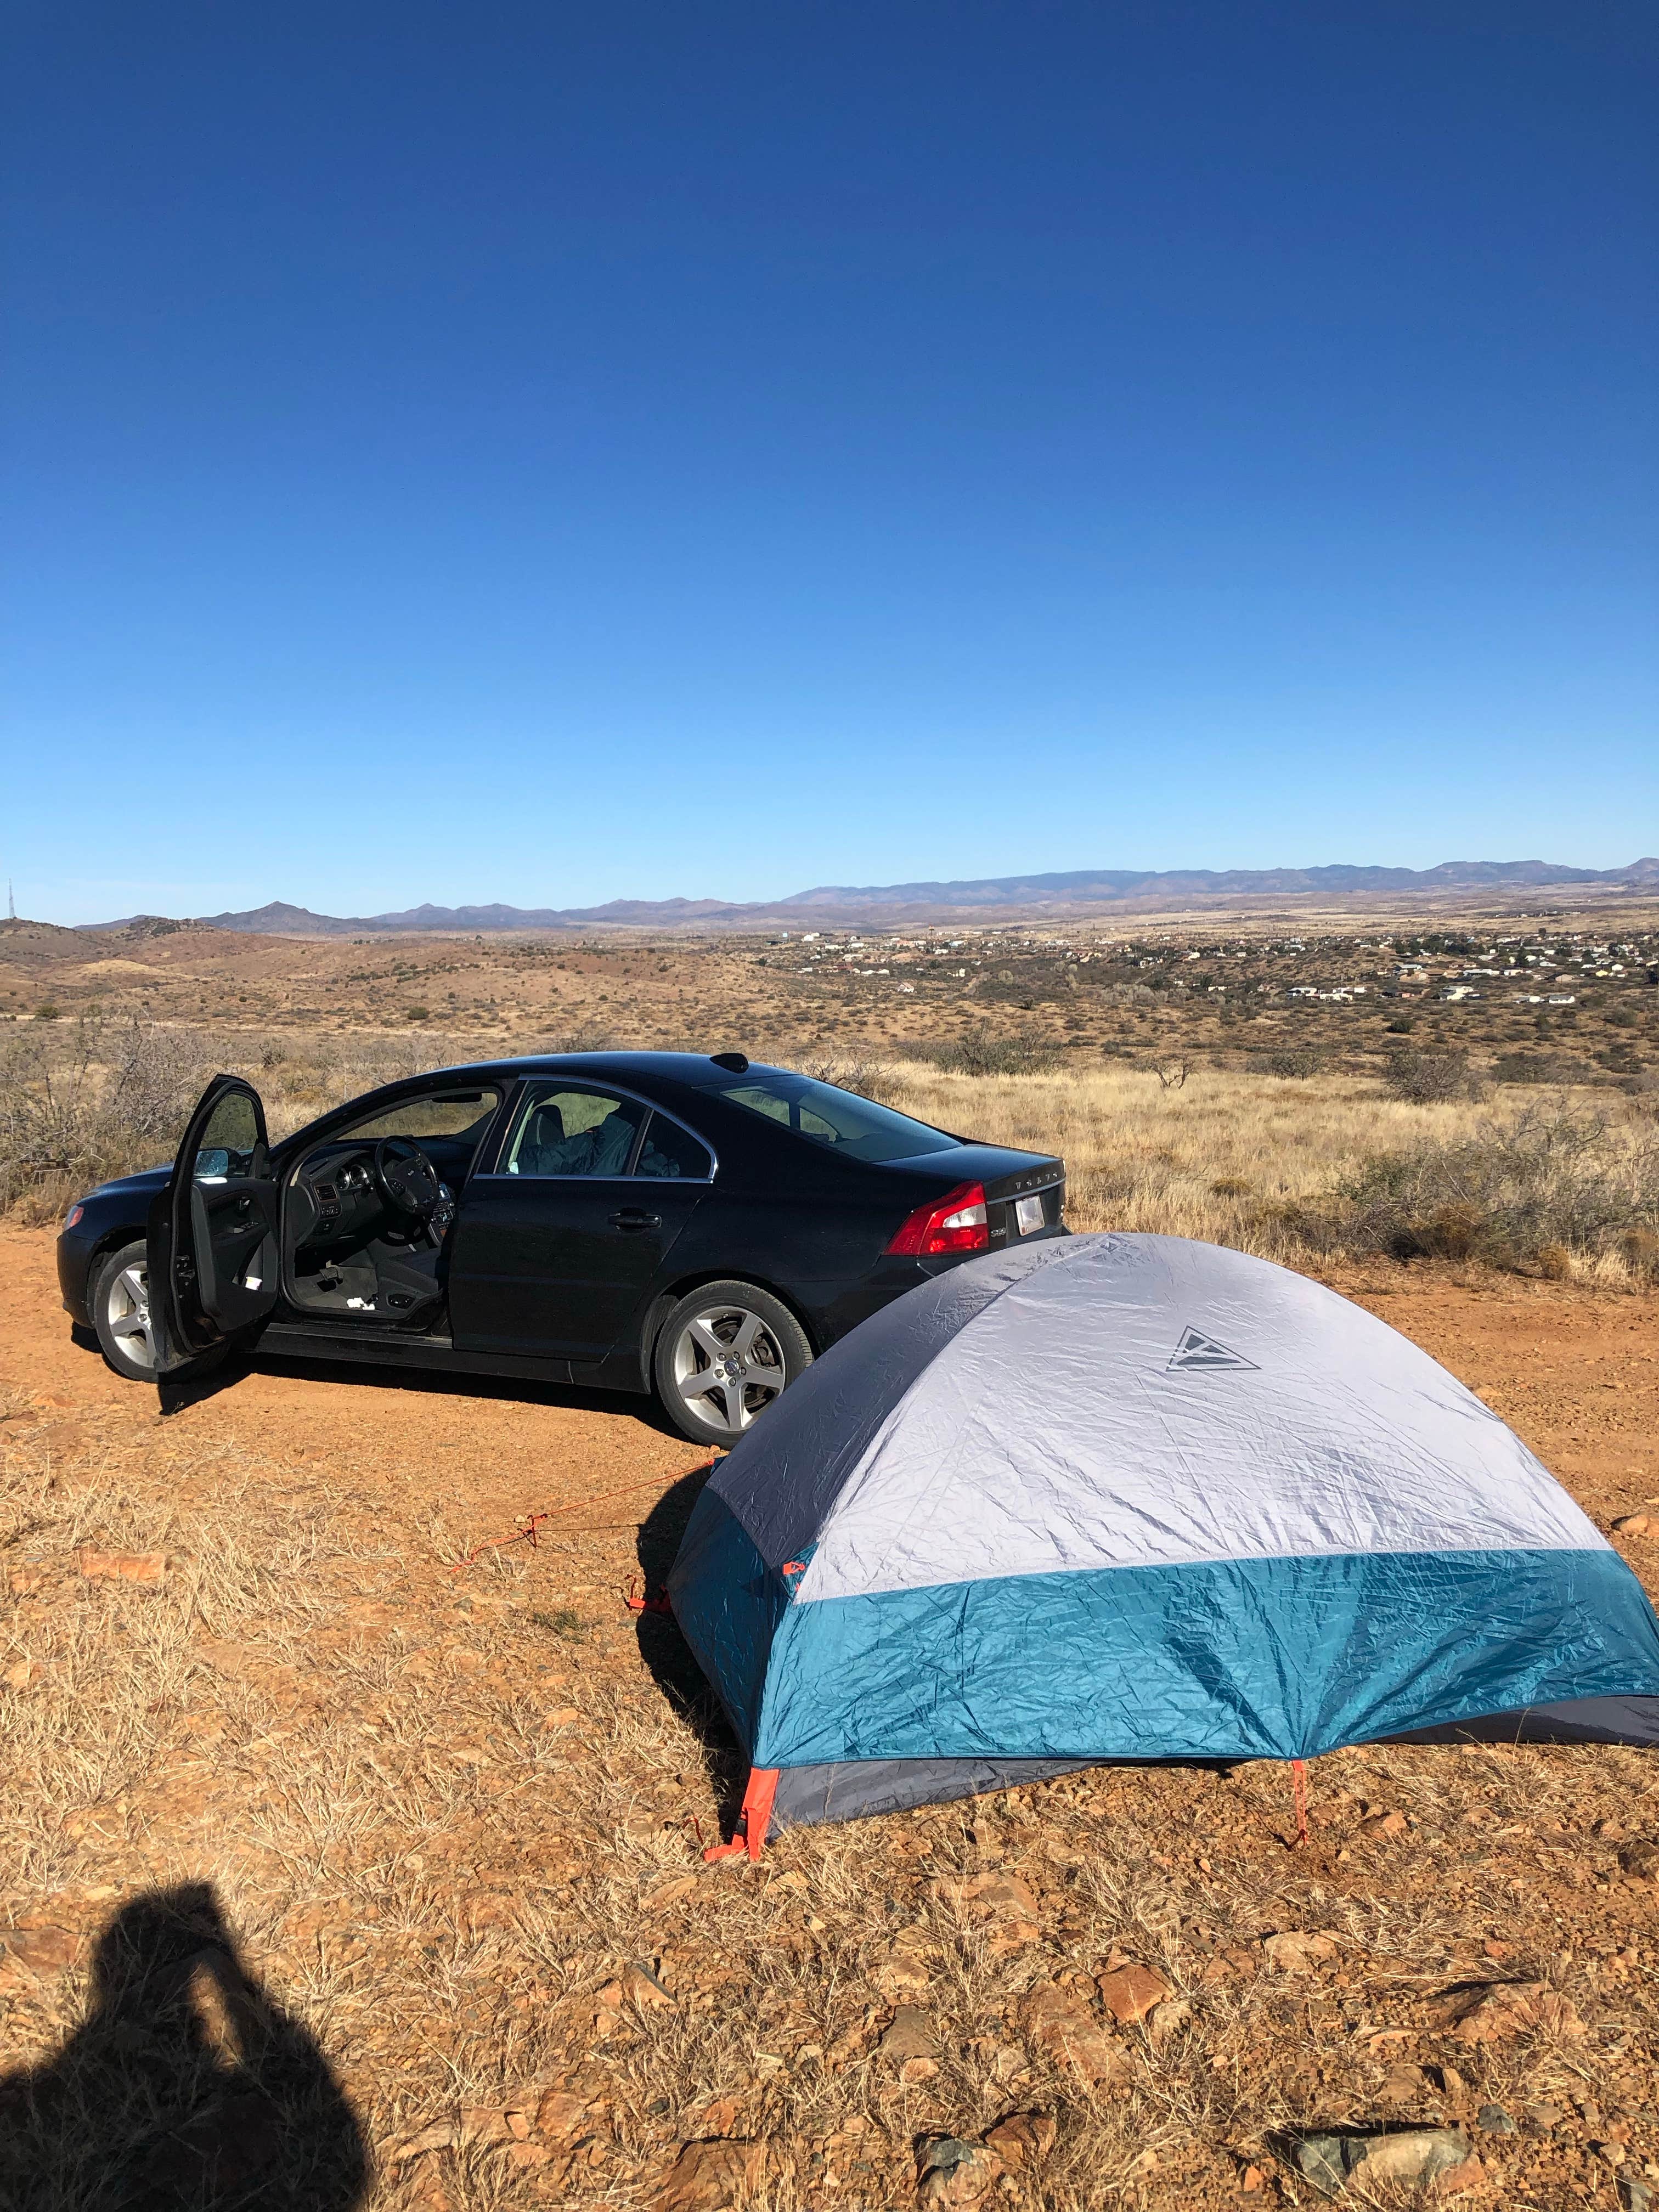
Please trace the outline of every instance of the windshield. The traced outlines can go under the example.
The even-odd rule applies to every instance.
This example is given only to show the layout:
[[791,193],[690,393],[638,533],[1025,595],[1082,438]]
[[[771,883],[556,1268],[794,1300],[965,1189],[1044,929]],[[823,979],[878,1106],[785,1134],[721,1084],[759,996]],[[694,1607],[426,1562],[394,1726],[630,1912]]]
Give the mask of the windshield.
[[861,1097],[804,1076],[751,1068],[739,1082],[720,1087],[719,1095],[822,1145],[862,1161],[880,1163],[956,1148],[960,1141],[933,1127]]

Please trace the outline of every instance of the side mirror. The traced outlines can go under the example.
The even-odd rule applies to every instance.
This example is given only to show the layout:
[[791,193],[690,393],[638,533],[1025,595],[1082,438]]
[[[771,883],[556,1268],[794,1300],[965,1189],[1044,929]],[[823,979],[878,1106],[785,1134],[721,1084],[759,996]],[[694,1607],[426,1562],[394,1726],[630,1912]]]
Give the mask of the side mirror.
[[204,1148],[198,1152],[193,1179],[198,1182],[225,1181],[229,1176],[232,1158],[228,1149],[223,1148]]

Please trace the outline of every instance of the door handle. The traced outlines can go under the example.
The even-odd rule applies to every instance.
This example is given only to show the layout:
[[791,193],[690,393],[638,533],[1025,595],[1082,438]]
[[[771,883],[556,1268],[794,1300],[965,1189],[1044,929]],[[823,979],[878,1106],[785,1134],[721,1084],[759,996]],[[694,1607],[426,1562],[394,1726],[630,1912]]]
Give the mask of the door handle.
[[610,1224],[627,1232],[636,1232],[661,1226],[659,1216],[640,1208],[627,1208],[613,1213],[609,1218]]

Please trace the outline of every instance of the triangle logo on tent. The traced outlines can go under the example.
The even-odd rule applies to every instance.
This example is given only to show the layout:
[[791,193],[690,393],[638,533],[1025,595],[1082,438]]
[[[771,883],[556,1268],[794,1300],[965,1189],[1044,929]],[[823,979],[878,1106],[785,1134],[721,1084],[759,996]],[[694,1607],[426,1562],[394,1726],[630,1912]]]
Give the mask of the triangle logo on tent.
[[1196,1328],[1190,1326],[1184,1329],[1176,1350],[1167,1364],[1166,1372],[1230,1369],[1259,1371],[1255,1364]]

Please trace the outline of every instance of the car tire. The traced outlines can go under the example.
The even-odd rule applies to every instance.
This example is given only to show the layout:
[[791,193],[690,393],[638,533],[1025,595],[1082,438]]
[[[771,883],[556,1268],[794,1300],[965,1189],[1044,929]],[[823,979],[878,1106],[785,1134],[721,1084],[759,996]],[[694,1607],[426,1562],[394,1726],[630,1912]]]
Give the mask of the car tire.
[[[97,1341],[107,1364],[122,1377],[141,1382],[155,1382],[154,1339],[149,1328],[146,1243],[140,1238],[109,1254],[94,1270],[89,1304]],[[185,1380],[207,1371],[221,1361],[228,1347],[217,1346],[171,1372],[169,1380]]]
[[734,1279],[708,1283],[680,1300],[668,1315],[656,1339],[652,1374],[659,1402],[679,1433],[697,1444],[729,1450],[771,1402],[812,1363],[812,1347],[795,1316],[775,1296],[751,1284]]

